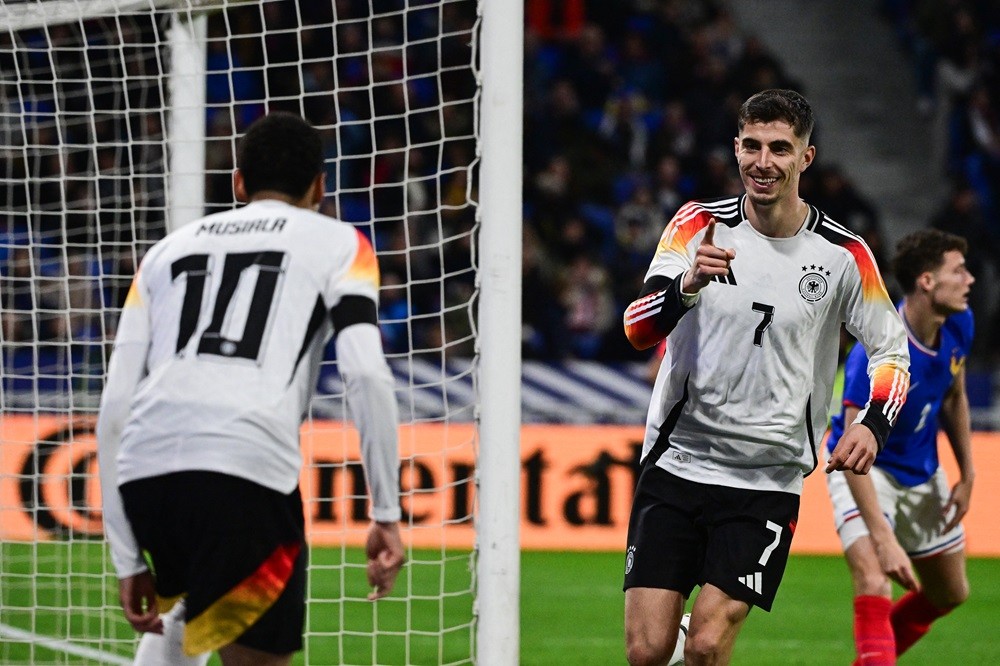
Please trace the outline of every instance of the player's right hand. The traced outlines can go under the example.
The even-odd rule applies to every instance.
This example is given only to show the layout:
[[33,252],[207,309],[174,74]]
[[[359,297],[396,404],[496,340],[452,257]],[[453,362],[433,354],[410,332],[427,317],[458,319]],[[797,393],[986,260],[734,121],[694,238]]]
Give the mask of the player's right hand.
[[397,522],[386,523],[372,522],[368,535],[366,546],[368,582],[373,588],[367,597],[369,601],[374,601],[387,595],[392,591],[396,578],[402,566],[405,562],[405,556]]
[[883,542],[873,541],[880,566],[884,574],[908,590],[913,591],[917,590],[919,585],[909,557],[897,540],[893,537]]
[[146,570],[130,577],[120,579],[119,584],[120,600],[126,619],[137,632],[163,634],[163,622],[158,613],[157,598],[155,588],[155,581],[150,571]]
[[704,288],[716,276],[728,276],[731,262],[735,257],[735,249],[715,247],[714,240],[716,221],[713,217],[707,227],[706,232],[696,252],[693,266],[686,272],[681,286],[684,293],[693,294]]

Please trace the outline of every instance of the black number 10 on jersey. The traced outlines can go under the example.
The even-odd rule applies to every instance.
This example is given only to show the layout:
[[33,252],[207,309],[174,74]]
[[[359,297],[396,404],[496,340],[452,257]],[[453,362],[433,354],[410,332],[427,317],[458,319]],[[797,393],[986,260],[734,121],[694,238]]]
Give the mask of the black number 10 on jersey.
[[[197,344],[197,353],[233,358],[258,359],[271,308],[283,270],[285,253],[277,251],[260,251],[227,254],[223,262],[221,278],[215,295],[209,324],[202,333]],[[171,278],[175,282],[183,275],[186,283],[178,334],[176,352],[181,354],[197,329],[204,305],[206,287],[213,268],[212,256],[208,254],[190,254],[171,263]],[[229,312],[234,296],[250,286],[241,287],[241,281],[251,277],[254,271],[257,279],[247,300],[245,313]],[[238,315],[246,318],[240,339],[225,338],[223,334],[223,325],[234,320]]]

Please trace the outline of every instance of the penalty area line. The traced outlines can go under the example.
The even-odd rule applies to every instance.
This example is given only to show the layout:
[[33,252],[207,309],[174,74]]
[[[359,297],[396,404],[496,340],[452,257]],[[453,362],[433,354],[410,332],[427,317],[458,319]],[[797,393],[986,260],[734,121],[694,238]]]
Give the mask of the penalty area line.
[[0,622],[0,637],[40,645],[55,651],[95,660],[104,663],[119,666],[132,666],[132,660],[119,655],[78,645],[72,642],[42,635],[20,629]]

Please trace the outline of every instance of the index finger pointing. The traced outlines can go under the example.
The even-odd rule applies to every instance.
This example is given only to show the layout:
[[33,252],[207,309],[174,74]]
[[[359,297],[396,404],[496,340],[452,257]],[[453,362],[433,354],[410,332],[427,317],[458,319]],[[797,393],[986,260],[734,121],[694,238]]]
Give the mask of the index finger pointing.
[[713,216],[708,224],[706,232],[701,242],[702,244],[713,245],[714,247],[714,237],[716,221]]

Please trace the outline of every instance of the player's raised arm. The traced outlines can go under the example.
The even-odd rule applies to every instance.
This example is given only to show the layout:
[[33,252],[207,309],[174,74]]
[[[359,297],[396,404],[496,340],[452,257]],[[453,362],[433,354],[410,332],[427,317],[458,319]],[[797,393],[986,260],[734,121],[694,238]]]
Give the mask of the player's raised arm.
[[[728,276],[730,263],[735,257],[735,250],[716,247],[714,241],[716,220],[708,213],[689,204],[681,208],[671,221],[664,233],[639,296],[625,311],[624,324],[626,336],[636,349],[645,349],[656,345],[670,333],[679,320],[697,301],[699,292],[716,276]],[[689,246],[696,243],[694,258],[690,259]],[[700,241],[694,241],[696,234],[704,229],[704,233]]]

